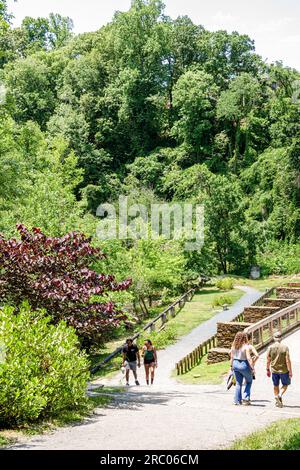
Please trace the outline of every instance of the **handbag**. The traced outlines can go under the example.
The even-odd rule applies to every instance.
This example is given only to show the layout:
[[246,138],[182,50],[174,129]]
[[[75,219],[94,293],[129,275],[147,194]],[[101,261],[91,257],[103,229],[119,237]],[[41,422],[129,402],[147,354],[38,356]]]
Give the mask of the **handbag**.
[[236,385],[236,379],[234,374],[233,371],[230,371],[230,372],[227,379],[227,389],[228,391],[231,387]]

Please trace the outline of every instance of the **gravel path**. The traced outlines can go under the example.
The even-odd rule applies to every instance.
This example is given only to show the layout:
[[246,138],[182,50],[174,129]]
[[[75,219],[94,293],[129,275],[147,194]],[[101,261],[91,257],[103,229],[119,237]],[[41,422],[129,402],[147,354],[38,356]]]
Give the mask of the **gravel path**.
[[[294,379],[285,401],[285,406],[282,410],[274,407],[271,381],[265,376],[265,355],[262,356],[257,366],[257,378],[254,383],[252,397],[253,405],[249,407],[234,407],[233,403],[232,391],[226,392],[224,384],[203,386],[178,384],[173,380],[165,379],[174,366],[174,362],[200,342],[213,333],[217,321],[231,319],[238,313],[236,304],[233,308],[202,325],[181,340],[175,345],[160,353],[159,366],[156,384],[152,387],[131,387],[126,393],[118,394],[108,408],[96,410],[95,414],[81,424],[59,429],[51,433],[35,437],[12,448],[17,449],[102,449],[106,450],[133,449],[149,450],[162,449],[188,450],[197,449],[213,449],[225,447],[237,438],[281,418],[300,417],[300,331],[295,332],[284,341],[289,345],[294,366]],[[244,287],[246,294],[239,302],[239,309],[255,300],[260,294]]]

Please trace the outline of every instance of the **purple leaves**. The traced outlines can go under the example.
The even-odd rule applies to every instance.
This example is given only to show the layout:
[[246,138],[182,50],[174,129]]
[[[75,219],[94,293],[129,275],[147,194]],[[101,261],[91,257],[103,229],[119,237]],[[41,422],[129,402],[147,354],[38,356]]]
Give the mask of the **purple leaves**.
[[99,342],[110,328],[115,327],[124,316],[115,306],[112,302],[100,303],[92,302],[91,298],[96,295],[103,297],[110,292],[120,291],[128,289],[131,283],[130,279],[120,283],[116,282],[114,276],[97,273],[90,268],[93,262],[105,257],[101,250],[91,246],[91,239],[85,237],[83,233],[71,232],[60,238],[51,238],[42,233],[39,228],[33,228],[31,233],[23,224],[17,226],[21,240],[12,239],[6,240],[0,235],[0,301],[10,303],[17,306],[24,300],[28,300],[33,308],[44,308],[52,317],[54,322],[64,319],[77,330],[78,335],[82,337],[85,344]]

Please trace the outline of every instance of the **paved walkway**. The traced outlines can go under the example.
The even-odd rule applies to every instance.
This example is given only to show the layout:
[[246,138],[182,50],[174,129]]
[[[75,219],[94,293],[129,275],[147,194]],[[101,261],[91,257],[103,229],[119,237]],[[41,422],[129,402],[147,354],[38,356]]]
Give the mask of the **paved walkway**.
[[[233,391],[227,392],[224,384],[215,386],[182,385],[162,378],[174,367],[175,357],[190,351],[193,346],[204,340],[214,332],[216,321],[229,320],[239,313],[235,308],[223,313],[197,328],[192,333],[164,352],[160,352],[159,366],[156,384],[152,387],[131,387],[127,393],[117,395],[108,408],[96,410],[95,414],[82,424],[59,429],[50,434],[39,436],[15,446],[15,449],[94,449],[102,450],[134,449],[149,450],[162,449],[171,450],[214,449],[226,447],[237,438],[281,418],[300,417],[300,329],[285,340],[289,346],[294,366],[294,377],[292,385],[286,397],[284,409],[279,409],[274,407],[271,381],[265,375],[265,355],[262,356],[257,366],[257,378],[254,383],[252,397],[253,405],[249,407],[234,407],[233,402]],[[239,302],[241,309],[245,300],[250,301],[249,295],[259,297],[258,293],[246,289],[247,293]],[[172,360],[166,360],[171,350]]]

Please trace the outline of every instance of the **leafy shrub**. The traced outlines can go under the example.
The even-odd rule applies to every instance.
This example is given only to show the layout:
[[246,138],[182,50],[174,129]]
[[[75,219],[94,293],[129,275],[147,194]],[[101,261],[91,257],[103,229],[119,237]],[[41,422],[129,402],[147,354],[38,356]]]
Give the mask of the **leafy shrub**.
[[221,296],[216,296],[213,300],[212,305],[213,307],[220,306],[224,306],[222,305],[227,304],[229,305],[233,303],[232,297],[224,295],[219,295]]
[[[72,232],[61,238],[46,237],[39,228],[34,228],[31,233],[25,226],[20,224],[17,228],[22,240],[11,239],[5,240],[0,234],[0,300],[11,305],[18,306],[23,300],[27,300],[34,309],[45,308],[55,322],[63,319],[76,329],[87,345],[102,341],[104,335],[119,323],[124,316],[106,296],[110,292],[126,290],[131,284],[130,280],[118,283],[112,275],[98,274],[91,268],[92,263],[105,257],[99,249],[91,246],[91,240],[80,233]],[[94,296],[99,296],[100,300],[96,301]]]
[[296,274],[300,272],[300,244],[286,244],[274,242],[270,245],[266,251],[258,256],[258,263],[261,267],[262,275],[265,276],[274,274],[277,275],[283,275]]
[[24,303],[15,315],[13,307],[5,307],[0,310],[0,343],[5,352],[0,363],[0,424],[7,426],[34,421],[40,418],[53,416],[66,409],[83,407],[86,402],[86,382],[89,376],[88,372],[82,372],[90,366],[86,354],[79,350],[78,339],[73,328],[69,328],[64,321],[55,326],[50,324],[50,318],[45,316],[43,311],[31,311],[28,305]]
[[233,289],[234,284],[234,280],[232,278],[228,278],[228,277],[226,278],[218,279],[216,283],[216,287],[220,289],[220,290],[224,290],[227,291]]
[[167,325],[164,330],[160,331],[156,331],[149,333],[145,332],[138,340],[137,343],[139,347],[142,347],[144,343],[147,339],[151,340],[156,349],[163,349],[170,344],[172,344],[176,338],[176,332],[174,327],[170,325]]

